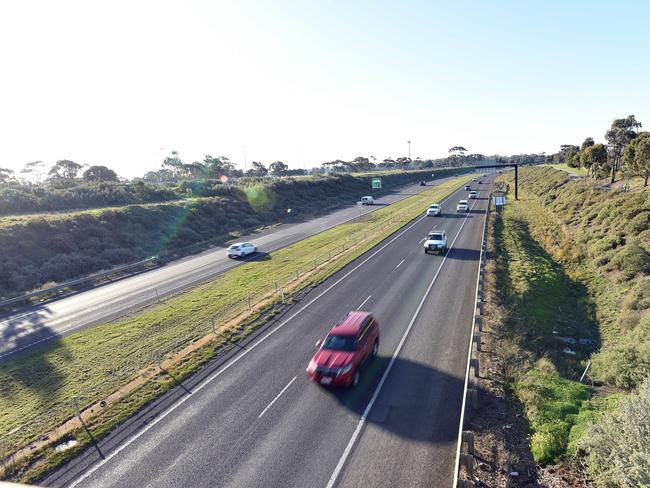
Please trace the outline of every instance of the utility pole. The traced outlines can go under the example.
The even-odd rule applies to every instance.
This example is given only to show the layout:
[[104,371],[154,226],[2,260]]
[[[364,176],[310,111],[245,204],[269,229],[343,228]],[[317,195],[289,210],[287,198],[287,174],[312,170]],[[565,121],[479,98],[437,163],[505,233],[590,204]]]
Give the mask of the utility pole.
[[411,146],[411,140],[409,140],[407,141],[408,145],[408,158],[410,162],[411,158],[411,151],[410,146],[411,148],[410,144]]

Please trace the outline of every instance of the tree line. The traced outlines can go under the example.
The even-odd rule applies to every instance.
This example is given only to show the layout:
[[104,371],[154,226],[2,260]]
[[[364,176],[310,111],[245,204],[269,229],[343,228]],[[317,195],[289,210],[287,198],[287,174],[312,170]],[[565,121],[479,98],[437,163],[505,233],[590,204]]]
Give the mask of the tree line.
[[596,143],[592,137],[588,137],[579,145],[565,144],[560,146],[560,151],[548,157],[547,162],[566,164],[570,167],[577,168],[586,168],[588,177],[597,178],[609,177],[611,184],[615,182],[617,174],[621,174],[626,177],[639,176],[644,177],[644,186],[647,186],[650,175],[650,132],[640,132],[642,125],[632,114],[624,118],[615,119],[605,134],[605,143]]

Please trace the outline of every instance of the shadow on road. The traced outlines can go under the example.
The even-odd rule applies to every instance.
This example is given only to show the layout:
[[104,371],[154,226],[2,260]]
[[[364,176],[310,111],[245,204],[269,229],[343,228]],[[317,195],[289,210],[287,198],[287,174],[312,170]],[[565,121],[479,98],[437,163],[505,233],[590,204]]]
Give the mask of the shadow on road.
[[[387,431],[394,435],[414,441],[428,443],[441,443],[456,442],[463,396],[464,380],[421,363],[397,357],[387,378],[367,418],[367,422]],[[325,392],[337,399],[340,404],[360,417],[364,415],[367,406],[382,376],[391,361],[390,357],[379,356],[369,361],[363,369],[361,383],[353,389],[323,388]],[[487,394],[482,391],[478,394],[483,397]]]

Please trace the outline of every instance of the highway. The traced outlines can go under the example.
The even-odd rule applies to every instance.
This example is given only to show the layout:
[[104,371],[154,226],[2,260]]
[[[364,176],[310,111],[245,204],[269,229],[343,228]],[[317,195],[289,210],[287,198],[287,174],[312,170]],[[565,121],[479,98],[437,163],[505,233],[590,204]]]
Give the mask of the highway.
[[[40,305],[27,308],[13,315],[0,316],[0,361],[48,341],[118,317],[128,312],[152,303],[162,297],[179,292],[206,281],[239,264],[227,257],[224,246],[170,263],[162,267]],[[254,243],[261,252],[268,253],[349,220],[400,200],[431,187],[431,183],[425,187],[409,185],[376,200],[377,205],[360,207],[352,205],[315,219],[295,224],[284,224],[264,232],[236,239]],[[447,181],[452,177],[433,180],[434,185]]]
[[[461,403],[473,314],[481,237],[488,194],[488,180],[484,180],[478,199],[470,200],[471,212],[457,215],[454,205],[467,194],[460,190],[443,202],[443,216],[419,218],[329,278],[273,322],[207,366],[182,385],[160,398],[98,443],[43,480],[43,486],[122,487],[241,487],[420,486],[451,487]],[[307,380],[305,369],[318,341],[349,311],[357,309],[373,312],[381,326],[379,355],[367,364],[358,387],[350,391],[326,389]],[[449,251],[443,256],[423,254],[422,241],[431,228],[447,230]]]

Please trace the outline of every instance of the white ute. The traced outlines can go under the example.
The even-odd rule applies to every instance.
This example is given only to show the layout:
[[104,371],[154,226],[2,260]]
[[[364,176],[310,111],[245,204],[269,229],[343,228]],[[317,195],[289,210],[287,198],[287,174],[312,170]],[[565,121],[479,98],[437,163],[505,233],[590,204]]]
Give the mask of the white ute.
[[372,205],[374,204],[374,200],[372,196],[363,196],[361,199],[361,204],[364,205]]
[[478,194],[478,192],[474,190],[473,190],[469,192],[469,198],[472,199],[477,198]]
[[439,252],[440,254],[444,254],[447,248],[447,236],[445,231],[434,231],[436,230],[430,232],[425,240],[424,245],[424,251],[427,255],[430,251],[435,252]]
[[440,215],[441,211],[440,205],[438,204],[433,204],[428,207],[426,214],[428,216],[435,216]]
[[458,213],[459,212],[468,212],[469,210],[469,206],[467,200],[460,200],[456,208]]

